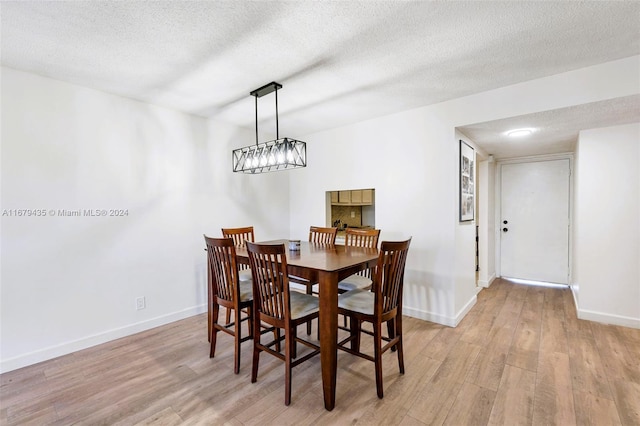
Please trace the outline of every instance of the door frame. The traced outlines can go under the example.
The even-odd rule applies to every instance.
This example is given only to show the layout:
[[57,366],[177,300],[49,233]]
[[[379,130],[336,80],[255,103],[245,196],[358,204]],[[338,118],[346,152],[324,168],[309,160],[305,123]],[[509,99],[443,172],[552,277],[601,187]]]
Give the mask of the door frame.
[[523,163],[528,163],[569,159],[569,189],[568,248],[568,286],[572,288],[573,250],[573,225],[574,209],[573,205],[574,201],[574,183],[573,179],[574,173],[574,153],[560,153],[554,154],[504,159],[500,159],[496,160],[497,166],[495,184],[495,235],[494,233],[495,243],[496,277],[502,277],[501,268],[501,208],[502,190],[501,186],[502,178],[502,166],[506,164]]

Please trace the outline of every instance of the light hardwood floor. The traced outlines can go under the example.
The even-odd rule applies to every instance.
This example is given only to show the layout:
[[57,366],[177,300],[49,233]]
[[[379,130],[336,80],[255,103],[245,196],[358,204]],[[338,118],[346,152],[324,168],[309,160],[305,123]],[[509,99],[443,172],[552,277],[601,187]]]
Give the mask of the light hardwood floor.
[[385,396],[381,401],[376,396],[373,363],[339,352],[336,408],[329,413],[323,409],[319,356],[294,368],[292,405],[284,406],[284,364],[263,354],[257,384],[250,383],[251,342],[244,343],[240,375],[233,375],[233,346],[231,337],[220,334],[216,358],[209,359],[205,315],[200,315],[49,361],[1,375],[1,424],[173,425],[194,424],[264,425],[269,424],[313,425],[317,424],[408,425],[438,424],[457,425],[517,424],[540,425],[640,425],[640,330],[577,320],[570,290],[518,285],[499,280],[478,295],[478,303],[456,329],[405,317],[404,324],[406,375],[399,376],[395,353],[386,353],[383,367]]

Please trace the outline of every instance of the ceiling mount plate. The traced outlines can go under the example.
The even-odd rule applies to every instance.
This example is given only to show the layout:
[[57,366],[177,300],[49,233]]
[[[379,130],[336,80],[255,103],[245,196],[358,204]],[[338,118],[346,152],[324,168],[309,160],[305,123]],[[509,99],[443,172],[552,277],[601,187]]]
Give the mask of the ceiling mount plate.
[[250,92],[250,96],[255,96],[256,98],[261,97],[270,93],[283,87],[282,85],[276,82],[272,82]]

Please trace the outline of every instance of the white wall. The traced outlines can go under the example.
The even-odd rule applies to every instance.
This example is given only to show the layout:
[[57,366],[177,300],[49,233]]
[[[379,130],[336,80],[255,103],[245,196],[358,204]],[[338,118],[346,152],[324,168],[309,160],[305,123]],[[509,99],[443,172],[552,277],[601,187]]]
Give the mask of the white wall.
[[478,172],[480,176],[479,180],[480,184],[478,188],[479,206],[479,264],[480,268],[478,276],[478,284],[483,287],[489,287],[496,276],[496,232],[495,221],[496,204],[495,195],[496,183],[495,179],[496,173],[496,162],[486,160],[478,162]]
[[455,194],[449,190],[455,185],[454,175],[447,171],[455,161],[455,154],[449,148],[455,130],[443,124],[436,115],[418,109],[302,137],[308,144],[309,165],[306,169],[294,171],[291,176],[291,235],[304,236],[311,224],[324,223],[325,191],[343,187],[362,188],[375,188],[376,215],[375,220],[376,227],[381,229],[381,240],[393,240],[413,237],[406,274],[405,311],[411,315],[450,324],[454,309],[454,293],[450,291],[454,241],[452,231],[456,217],[444,214],[442,209],[428,207],[434,205],[455,206]]
[[[1,95],[2,117],[1,210],[42,209],[46,217],[16,217],[7,212],[1,219],[1,369],[7,371],[204,311],[206,306],[206,276],[202,234],[220,235],[220,227],[254,225],[259,236],[269,238],[288,234],[288,178],[285,174],[241,175],[231,173],[231,149],[253,143],[253,133],[189,115],[14,70],[2,68]],[[60,209],[125,209],[129,215],[121,217],[60,217]],[[135,297],[146,296],[147,308],[136,312]]]
[[381,240],[413,236],[407,267],[404,303],[406,314],[452,326],[458,323],[475,298],[475,274],[468,270],[474,263],[474,233],[468,225],[458,223],[457,183],[458,139],[454,128],[459,126],[566,107],[640,93],[637,76],[640,71],[640,57],[637,56],[514,85],[470,96],[300,137],[308,143],[309,167],[291,172],[291,235],[303,236],[310,224],[325,223],[325,191],[341,187],[376,188],[376,227],[382,229]]
[[476,209],[473,221],[463,222],[456,222],[455,233],[456,246],[454,263],[456,266],[454,270],[455,306],[455,324],[457,324],[476,303],[476,295],[480,289],[477,285],[476,274],[476,261],[475,257],[476,249],[475,238],[477,225],[482,224],[479,220],[481,212],[477,209],[478,203],[479,187],[486,188],[486,182],[480,181],[481,177],[478,173],[478,162],[488,154],[465,135],[456,130],[455,134],[456,156],[456,173],[455,177],[456,185],[456,221],[459,216],[459,184],[460,162],[459,157],[461,140],[474,149],[476,178],[475,185]]
[[578,302],[578,314],[580,318],[640,328],[640,123],[589,130],[580,133],[576,156],[575,187],[573,291]]

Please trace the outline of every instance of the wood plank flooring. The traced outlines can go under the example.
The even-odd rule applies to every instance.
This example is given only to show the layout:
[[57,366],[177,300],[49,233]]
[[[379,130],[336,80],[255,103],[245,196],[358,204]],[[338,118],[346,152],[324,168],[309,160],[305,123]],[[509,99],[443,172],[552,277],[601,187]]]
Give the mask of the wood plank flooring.
[[456,329],[405,317],[404,324],[406,375],[399,375],[395,353],[385,353],[383,366],[385,397],[381,400],[376,397],[373,363],[339,352],[336,407],[332,412],[324,411],[319,356],[294,368],[292,405],[284,406],[284,364],[263,353],[257,384],[250,383],[251,342],[244,343],[240,375],[233,374],[233,339],[221,333],[215,359],[208,358],[206,315],[201,315],[1,375],[0,380],[0,424],[5,425],[193,425],[197,424],[222,425],[333,425],[338,424],[385,425],[640,425],[640,330],[577,320],[570,290],[565,289],[525,286],[499,280],[478,295],[478,303]]

